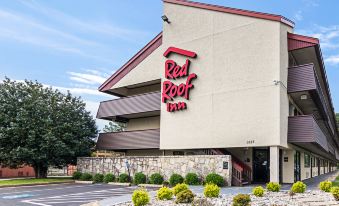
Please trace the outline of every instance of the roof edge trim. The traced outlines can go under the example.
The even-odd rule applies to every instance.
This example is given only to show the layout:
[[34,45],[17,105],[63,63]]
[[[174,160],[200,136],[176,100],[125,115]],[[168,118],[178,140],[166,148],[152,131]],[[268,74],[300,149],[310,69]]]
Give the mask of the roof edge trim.
[[176,4],[180,5],[187,6],[204,9],[215,11],[240,15],[269,20],[276,21],[283,23],[293,28],[296,24],[291,20],[283,16],[279,15],[272,14],[253,11],[240,9],[233,8],[216,5],[197,2],[182,0],[163,0],[163,2],[168,3]]

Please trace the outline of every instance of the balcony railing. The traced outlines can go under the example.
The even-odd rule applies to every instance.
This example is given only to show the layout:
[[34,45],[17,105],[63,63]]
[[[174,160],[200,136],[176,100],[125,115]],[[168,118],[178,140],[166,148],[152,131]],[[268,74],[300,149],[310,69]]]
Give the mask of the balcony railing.
[[304,115],[300,116],[293,116],[289,117],[288,122],[288,142],[291,143],[299,144],[304,146],[308,144],[312,144],[320,147],[327,152],[329,151],[328,143],[325,134],[321,129],[317,123],[312,115]]
[[[329,121],[328,125],[333,135],[334,133],[334,128],[330,120],[329,113],[329,108],[326,101],[325,102],[325,97],[322,89],[320,85],[319,80],[315,71],[313,64],[305,64],[307,65],[302,65],[289,68],[288,73],[288,84],[287,89],[289,94],[299,93],[304,92],[308,92],[313,100],[317,108],[313,108],[318,110],[318,109],[324,120]],[[301,99],[297,99],[296,103],[298,101]]]
[[96,146],[96,149],[103,150],[115,150],[138,149],[156,149],[160,148],[160,129],[149,129],[147,130],[124,131],[122,132],[100,133],[98,139]]
[[111,120],[118,117],[124,118],[128,119],[160,115],[161,97],[160,92],[154,92],[150,93],[121,98],[108,101],[101,102],[97,114],[97,118],[102,119],[106,119]]

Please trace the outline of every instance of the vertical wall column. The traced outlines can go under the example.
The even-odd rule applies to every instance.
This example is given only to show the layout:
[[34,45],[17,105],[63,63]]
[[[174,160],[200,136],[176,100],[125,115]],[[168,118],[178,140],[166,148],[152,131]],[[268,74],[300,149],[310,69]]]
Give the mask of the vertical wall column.
[[279,182],[279,147],[275,146],[271,146],[273,147],[270,147],[270,182]]

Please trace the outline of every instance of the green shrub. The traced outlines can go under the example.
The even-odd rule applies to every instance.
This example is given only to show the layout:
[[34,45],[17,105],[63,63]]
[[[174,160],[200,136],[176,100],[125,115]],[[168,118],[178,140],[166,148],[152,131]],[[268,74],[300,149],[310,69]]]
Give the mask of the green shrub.
[[177,184],[174,188],[173,186],[173,191],[174,195],[176,195],[182,191],[187,190],[189,189],[188,185],[183,183],[181,183]]
[[173,174],[172,174],[169,180],[170,184],[173,186],[178,185],[176,184],[182,183],[184,182],[184,178],[180,175],[175,173]]
[[191,190],[187,189],[187,190],[182,191],[177,194],[175,203],[192,203],[194,199],[195,196]]
[[152,174],[149,178],[150,185],[151,184],[162,184],[164,180],[162,175],[158,173],[156,173]]
[[168,200],[172,199],[173,195],[173,191],[167,187],[164,187],[160,188],[157,192],[157,198],[160,200]]
[[224,186],[224,178],[222,176],[215,173],[211,173],[207,175],[205,179],[206,184],[207,183],[210,183],[218,185],[220,187]]
[[170,185],[168,181],[163,181],[162,184],[164,187],[168,187]]
[[319,189],[325,192],[330,192],[332,186],[332,182],[330,181],[322,181],[324,182],[320,182],[319,185]]
[[215,197],[219,197],[220,189],[217,185],[213,184],[206,184],[204,188],[204,196],[207,197],[211,198]]
[[251,201],[250,196],[251,195],[243,194],[239,194],[237,195],[233,198],[233,202],[232,206],[249,206]]
[[148,204],[150,200],[150,197],[148,193],[145,189],[138,189],[134,191],[132,195],[132,201],[135,206],[143,206]]
[[295,193],[304,193],[306,189],[306,184],[302,183],[304,182],[298,181],[292,185],[291,190],[292,191]]
[[119,176],[119,182],[122,183],[126,183],[130,182],[129,179],[129,175],[125,173],[121,173]]
[[146,175],[141,172],[137,173],[135,173],[134,178],[134,184],[138,185],[139,184],[145,184],[146,182]]
[[258,186],[258,187],[253,188],[252,192],[253,194],[254,195],[258,197],[262,197],[264,194],[264,188],[262,186]]
[[79,180],[81,178],[82,174],[81,172],[75,171],[72,176],[73,179],[75,180]]
[[101,174],[98,173],[94,175],[93,180],[94,183],[102,183],[104,178],[104,176],[105,175]]
[[200,181],[199,183],[199,178],[197,174],[195,173],[188,173],[187,175],[186,173],[185,180],[184,182],[189,185],[199,185]]
[[83,173],[80,178],[81,181],[92,181],[93,178],[91,174],[87,173]]
[[338,200],[339,202],[339,188],[337,185],[336,187],[332,187],[330,191],[337,202]]
[[109,173],[108,172],[105,176],[103,181],[106,183],[113,182],[115,181],[115,176],[113,174]]
[[270,182],[266,184],[266,188],[268,191],[275,192],[279,192],[281,187],[282,186],[278,183],[272,182]]

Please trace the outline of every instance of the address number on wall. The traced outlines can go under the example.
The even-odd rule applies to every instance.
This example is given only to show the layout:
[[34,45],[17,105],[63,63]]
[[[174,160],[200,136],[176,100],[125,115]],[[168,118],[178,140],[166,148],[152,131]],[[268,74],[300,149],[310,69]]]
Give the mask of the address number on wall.
[[248,140],[247,139],[246,144],[254,144],[256,142],[253,140]]

